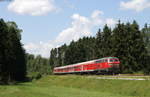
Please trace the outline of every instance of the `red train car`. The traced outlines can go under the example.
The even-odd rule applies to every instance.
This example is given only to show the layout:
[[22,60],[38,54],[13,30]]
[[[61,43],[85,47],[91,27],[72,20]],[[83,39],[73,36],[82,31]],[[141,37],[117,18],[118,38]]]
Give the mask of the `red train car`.
[[53,71],[54,74],[66,74],[81,73],[104,73],[102,72],[109,73],[118,73],[119,71],[119,66],[120,62],[118,58],[116,57],[106,57],[104,58],[98,59],[85,62],[83,62],[75,64],[67,65],[68,66],[55,67]]

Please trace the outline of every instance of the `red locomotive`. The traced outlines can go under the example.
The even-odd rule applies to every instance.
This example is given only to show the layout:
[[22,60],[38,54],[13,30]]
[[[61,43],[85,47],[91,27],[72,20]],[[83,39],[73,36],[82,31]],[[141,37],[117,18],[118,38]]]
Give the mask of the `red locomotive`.
[[85,62],[83,62],[75,64],[67,65],[68,66],[55,67],[53,73],[56,74],[67,74],[82,73],[80,74],[85,73],[105,73],[103,72],[108,73],[118,73],[119,71],[119,66],[120,62],[118,58],[116,57],[106,57],[104,58],[98,59]]

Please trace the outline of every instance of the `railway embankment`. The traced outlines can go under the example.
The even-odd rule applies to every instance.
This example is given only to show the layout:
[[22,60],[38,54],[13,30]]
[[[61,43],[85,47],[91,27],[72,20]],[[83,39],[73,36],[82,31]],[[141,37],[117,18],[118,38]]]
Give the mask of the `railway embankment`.
[[[50,76],[49,79],[50,82],[48,83],[54,84],[58,86],[61,86],[71,88],[75,88],[77,89],[89,91],[89,93],[95,92],[99,92],[99,96],[98,97],[132,97],[150,97],[150,91],[149,93],[150,85],[150,80],[146,80],[150,78],[149,76],[115,76],[104,76],[107,77],[113,78],[117,77],[118,79],[99,79],[99,77],[105,77],[103,76],[92,76],[84,75],[86,76],[74,75],[62,75],[60,76]],[[132,78],[133,80],[125,80],[121,79],[121,81],[119,78],[131,79]],[[106,94],[106,96],[100,96],[100,95],[102,92]],[[111,94],[113,96],[108,96],[107,94]],[[138,79],[140,80],[135,80],[133,79]],[[141,80],[139,79],[143,79],[145,80]],[[91,97],[93,96],[89,96],[87,97]]]
[[[49,76],[46,76],[41,78],[41,79],[30,82],[21,83],[17,85],[1,86],[0,87],[0,97],[150,97],[150,91],[149,93],[150,87],[150,80],[128,80],[100,79],[98,78],[97,80],[97,77],[105,77],[103,76],[95,76],[83,75],[85,76],[77,75],[53,75]],[[118,77],[116,76],[104,76],[107,77]],[[135,76],[131,78],[137,78],[136,76]],[[146,78],[150,78],[150,77],[147,76]],[[144,78],[142,77],[137,77],[140,78]],[[126,77],[124,76],[126,79],[127,77],[126,75]],[[129,77],[130,79],[131,77],[131,76]]]

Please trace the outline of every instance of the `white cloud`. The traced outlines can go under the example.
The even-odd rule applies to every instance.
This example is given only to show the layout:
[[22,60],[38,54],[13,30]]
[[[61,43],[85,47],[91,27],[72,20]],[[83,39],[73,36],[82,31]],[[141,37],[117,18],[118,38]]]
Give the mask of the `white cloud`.
[[108,18],[107,20],[106,18],[106,23],[107,25],[112,27],[113,26],[118,23],[117,22],[116,20],[112,18]]
[[62,31],[56,39],[56,42],[68,42],[72,40],[76,40],[82,36],[87,36],[91,34],[90,32],[91,24],[90,26],[91,21],[87,18],[83,16],[78,15],[80,14],[75,14],[71,17],[73,20],[72,24],[71,22],[71,27],[68,28]]
[[44,15],[48,13],[49,12],[56,11],[56,8],[54,4],[54,0],[13,0],[8,6],[8,10],[12,11],[19,14],[26,14],[35,16]]
[[103,23],[102,20],[101,18],[100,20],[100,15],[104,12],[100,11],[97,10],[95,11],[91,14],[91,17],[88,17],[82,16],[78,14],[74,14],[70,17],[74,20],[71,22],[71,26],[65,29],[57,36],[55,41],[58,43],[60,42],[61,43],[68,43],[73,40],[75,40],[75,41],[84,36],[90,36],[92,34],[91,31],[93,27],[99,25]]
[[116,20],[112,18],[104,19],[102,17],[103,13],[104,14],[103,12],[99,10],[95,10],[95,12],[94,10],[90,17],[80,16],[82,15],[77,14],[73,14],[71,17],[73,21],[71,22],[71,26],[65,29],[61,32],[60,33],[56,38],[55,41],[57,43],[68,43],[72,41],[72,40],[76,40],[75,41],[84,36],[88,36],[92,35],[92,34],[91,30],[96,26],[105,25],[103,24],[108,24],[108,26],[112,26],[111,27],[116,24]]
[[104,14],[103,11],[97,10],[95,10],[92,14],[91,16],[94,20],[94,18],[98,18],[99,16]]
[[148,0],[131,0],[127,2],[122,1],[120,4],[120,8],[124,10],[136,10],[134,11],[138,12],[145,10],[143,9],[150,8],[150,1]]
[[45,42],[42,42],[38,43],[33,43],[25,44],[24,47],[26,50],[26,52],[37,55],[42,55],[43,57],[47,57],[47,59],[50,55],[50,49],[52,49],[54,47],[52,43],[51,42],[47,42],[43,43]]
[[104,22],[103,19],[101,17],[104,13],[102,12],[104,11],[96,10],[91,14],[91,18],[94,20],[92,21],[94,25],[104,24],[102,23]]

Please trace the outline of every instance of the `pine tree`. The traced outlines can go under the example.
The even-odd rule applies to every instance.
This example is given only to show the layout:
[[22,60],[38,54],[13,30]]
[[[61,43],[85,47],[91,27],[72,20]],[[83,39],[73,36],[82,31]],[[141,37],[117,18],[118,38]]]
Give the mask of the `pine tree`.
[[64,61],[67,47],[67,45],[66,44],[62,45],[62,46],[58,48],[58,62],[59,66],[61,66],[65,65]]
[[0,19],[0,40],[1,38],[0,45],[0,83],[6,82],[6,84],[8,79],[7,78],[8,74],[7,67],[6,59],[7,53],[6,55],[6,50],[8,50],[8,48],[6,42],[8,38],[7,37],[8,35],[7,26],[3,19]]
[[96,56],[95,54],[96,58],[102,58],[103,57],[103,53],[101,47],[102,49],[102,34],[100,33],[102,33],[100,29],[99,29],[96,36],[95,46],[95,50]]
[[15,23],[16,22],[11,22],[5,23],[3,19],[1,19],[0,22],[0,40],[1,38],[0,45],[0,63],[1,67],[0,74],[0,82],[6,84],[12,81],[21,81],[25,79],[26,75],[26,67],[25,56],[25,52],[20,41],[21,41],[21,37],[20,33],[21,31],[17,26]]
[[112,41],[112,49],[111,53],[112,51],[112,56],[118,57],[119,58],[121,62],[120,67],[121,71],[126,71],[126,69],[129,70],[127,65],[128,65],[126,61],[127,61],[127,58],[126,57],[128,53],[126,52],[128,52],[127,49],[127,39],[126,39],[128,36],[128,32],[125,28],[125,24],[120,22],[120,20],[117,25],[113,30],[111,41]]
[[9,22],[7,23],[8,29],[8,33],[9,31],[8,37],[9,37],[8,41],[8,45],[10,49],[8,49],[9,54],[8,55],[7,54],[8,58],[7,62],[10,61],[8,70],[10,74],[11,78],[11,79],[16,80],[24,80],[26,75],[26,66],[25,55],[25,51],[22,47],[22,45],[20,41],[21,41],[21,36],[20,32],[23,30],[20,30],[17,26],[15,22]]
[[131,35],[132,41],[133,41],[131,45],[133,46],[130,48],[131,53],[130,51],[130,53],[133,58],[133,62],[134,62],[132,65],[132,70],[136,72],[137,71],[139,71],[143,69],[144,68],[144,64],[143,63],[145,59],[146,54],[147,52],[145,48],[145,44],[143,38],[144,40],[143,34],[139,29],[139,27],[136,21],[133,21],[132,25],[131,26]]
[[103,29],[102,36],[102,47],[101,48],[103,53],[103,57],[110,56],[111,56],[111,50],[112,46],[111,39],[111,30],[106,24]]

